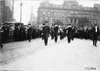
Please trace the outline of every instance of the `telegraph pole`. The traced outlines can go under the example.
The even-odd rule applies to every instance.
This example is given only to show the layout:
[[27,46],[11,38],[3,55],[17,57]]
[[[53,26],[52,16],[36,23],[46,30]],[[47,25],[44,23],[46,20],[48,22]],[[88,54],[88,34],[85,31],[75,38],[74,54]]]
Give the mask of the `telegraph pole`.
[[15,0],[12,0],[12,11],[13,13],[12,18],[14,22],[14,6]]
[[23,3],[22,5],[22,0],[21,0],[20,7],[20,22],[22,22],[22,7]]
[[33,6],[31,6],[30,17],[30,23],[33,24],[33,15],[34,17],[33,12]]

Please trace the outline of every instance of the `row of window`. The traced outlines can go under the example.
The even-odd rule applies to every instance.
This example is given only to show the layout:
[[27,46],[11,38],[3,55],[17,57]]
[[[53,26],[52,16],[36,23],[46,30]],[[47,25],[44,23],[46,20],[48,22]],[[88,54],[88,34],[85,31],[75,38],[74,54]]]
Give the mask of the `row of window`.
[[57,13],[64,13],[77,14],[82,14],[93,15],[95,13],[91,12],[86,12],[78,11],[74,11],[62,10],[54,10],[50,9],[52,10],[48,9],[41,9],[40,8],[39,13],[54,13],[52,12]]
[[65,21],[65,19],[63,18],[52,18],[44,17],[40,17],[39,20],[41,23],[43,20],[47,20],[51,22],[56,22],[58,20],[64,23]]
[[87,8],[83,7],[78,7],[71,5],[73,6],[61,6],[57,5],[59,6],[55,5],[43,5],[42,7],[54,8],[63,9],[72,9],[83,10],[90,11],[94,11],[94,8],[90,8],[86,7]]
[[48,9],[40,9],[38,13],[40,17],[41,16],[45,16],[58,17],[68,17],[72,16],[73,18],[73,16],[82,17],[86,17],[90,19],[99,18],[100,18],[100,17],[97,13],[91,12],[87,12],[77,11],[73,11],[59,10],[54,10],[50,9],[52,10]]
[[94,18],[98,19],[100,17],[98,16],[85,15],[80,15],[68,14],[65,15],[64,13],[54,13],[54,15],[52,14],[47,14],[43,15],[44,14],[38,15],[41,16],[54,17],[86,17],[90,19],[94,19]]
[[43,12],[38,14],[41,16],[45,16],[43,15],[48,16],[53,16],[62,17],[66,17],[66,13],[53,12]]
[[75,14],[70,14],[58,13],[49,13],[51,12],[47,13],[43,14],[44,13],[39,14],[39,16],[43,16],[52,17],[86,17],[90,19],[95,19],[93,18],[99,19],[100,17],[99,15],[93,16],[95,15],[83,15],[77,14],[79,15]]

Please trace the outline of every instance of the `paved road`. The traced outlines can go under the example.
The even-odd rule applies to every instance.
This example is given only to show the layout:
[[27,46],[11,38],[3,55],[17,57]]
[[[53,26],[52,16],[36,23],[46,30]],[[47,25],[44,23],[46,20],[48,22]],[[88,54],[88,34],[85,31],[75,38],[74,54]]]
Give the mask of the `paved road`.
[[[98,43],[98,47],[94,47],[91,40],[84,40],[76,39],[69,44],[67,43],[66,39],[62,40],[63,41],[58,41],[58,43],[54,43],[54,41],[49,39],[49,43],[48,46],[44,46],[43,41],[40,39],[36,39],[38,40],[32,40],[32,42],[30,43],[26,41],[22,42],[17,42],[17,46],[16,43],[6,44],[8,45],[5,46],[3,50],[6,50],[7,48],[6,46],[12,46],[11,47],[10,49],[9,47],[7,51],[10,53],[12,53],[12,59],[12,63],[8,58],[8,63],[5,61],[0,63],[3,65],[1,65],[1,69],[18,70],[59,70],[76,71],[85,71],[87,67],[90,69],[89,71],[94,69],[96,71],[97,69],[100,70],[100,41]],[[16,55],[14,58],[13,56],[15,55]],[[3,53],[5,52],[0,52]],[[13,49],[14,47],[14,51]],[[18,57],[16,56],[18,55]],[[12,51],[11,49],[12,48]],[[13,54],[14,53],[16,54]],[[19,53],[19,56],[18,54]]]

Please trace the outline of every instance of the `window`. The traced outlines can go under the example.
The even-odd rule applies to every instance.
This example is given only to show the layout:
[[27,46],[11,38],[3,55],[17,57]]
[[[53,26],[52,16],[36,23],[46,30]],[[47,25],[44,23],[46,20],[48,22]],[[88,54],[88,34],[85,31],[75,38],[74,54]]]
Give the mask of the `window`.
[[78,7],[76,6],[78,5],[74,4],[70,7],[74,9]]

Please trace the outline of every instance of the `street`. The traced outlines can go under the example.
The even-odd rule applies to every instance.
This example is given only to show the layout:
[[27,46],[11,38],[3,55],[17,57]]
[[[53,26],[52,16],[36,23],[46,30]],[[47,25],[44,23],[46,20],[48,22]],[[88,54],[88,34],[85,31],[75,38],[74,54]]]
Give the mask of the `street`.
[[0,70],[31,70],[60,70],[77,71],[85,71],[87,66],[89,68],[93,67],[97,69],[96,70],[100,70],[100,41],[98,41],[97,47],[93,46],[91,40],[79,39],[74,39],[69,45],[66,38],[60,41],[59,39],[57,43],[55,43],[53,39],[52,41],[50,37],[49,39],[48,46],[44,46],[43,40],[39,39],[31,40],[33,41],[29,43],[28,41],[19,42],[15,42],[7,44],[6,43],[3,49],[4,50],[0,50]]

